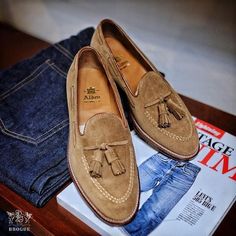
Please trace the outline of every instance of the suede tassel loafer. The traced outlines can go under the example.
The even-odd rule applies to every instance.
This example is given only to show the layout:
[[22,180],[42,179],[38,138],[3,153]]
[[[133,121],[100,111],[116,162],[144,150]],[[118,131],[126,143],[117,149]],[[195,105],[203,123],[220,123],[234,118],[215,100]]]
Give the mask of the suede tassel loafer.
[[124,224],[129,222],[137,211],[139,199],[139,183],[136,162],[129,127],[122,108],[120,98],[115,83],[105,71],[104,66],[97,52],[90,47],[85,47],[78,52],[69,70],[67,78],[67,95],[70,125],[69,130],[68,157],[69,167],[73,181],[84,198],[97,215],[107,222],[118,225]]
[[159,71],[155,67],[140,50],[124,31],[115,23],[108,19],[104,19],[98,26],[93,36],[91,44],[100,54],[105,65],[106,69],[119,86],[125,93],[129,102],[130,111],[135,130],[144,140],[156,149],[163,152],[171,157],[175,159],[186,160],[192,159],[198,152],[199,148],[199,144],[198,137],[194,123],[188,110],[181,98],[174,90]]

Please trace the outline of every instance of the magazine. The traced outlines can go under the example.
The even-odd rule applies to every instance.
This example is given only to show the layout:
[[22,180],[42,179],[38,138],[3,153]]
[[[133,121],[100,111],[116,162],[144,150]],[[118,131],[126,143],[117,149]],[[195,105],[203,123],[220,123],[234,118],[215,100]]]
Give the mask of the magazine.
[[[196,127],[198,131],[200,143],[201,143],[200,151],[196,157],[190,162],[200,167],[201,170],[192,186],[188,191],[173,208],[158,227],[149,234],[152,235],[171,236],[179,235],[183,236],[196,235],[212,235],[230,208],[235,203],[236,193],[236,137],[210,124],[199,119],[194,118]],[[63,190],[57,197],[58,203],[96,231],[102,235],[128,235],[121,227],[113,227],[105,223],[97,217],[89,207],[75,187],[72,182],[68,187]],[[138,166],[157,152],[138,137],[133,130],[131,133],[136,155],[137,163]],[[140,200],[140,208],[153,192],[151,191],[141,193]]]

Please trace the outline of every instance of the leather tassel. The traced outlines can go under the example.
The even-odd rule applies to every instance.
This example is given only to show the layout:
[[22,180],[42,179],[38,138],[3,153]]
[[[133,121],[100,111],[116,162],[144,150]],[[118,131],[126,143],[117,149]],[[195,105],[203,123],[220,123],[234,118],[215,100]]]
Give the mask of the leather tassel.
[[101,172],[102,166],[103,156],[103,152],[100,150],[95,150],[94,153],[94,157],[92,161],[90,163],[90,168],[89,172],[91,176],[92,177],[96,178],[100,178],[102,175],[102,170]]
[[115,176],[123,174],[126,171],[124,166],[123,164],[118,157],[112,148],[108,146],[106,152],[105,150],[105,155],[108,162],[111,167],[112,171]]
[[169,116],[166,105],[164,102],[165,101],[161,102],[158,104],[159,120],[158,119],[159,123],[159,127],[161,128],[165,128],[170,127],[170,121]]
[[173,101],[173,100],[169,98],[166,102],[167,104],[167,106],[170,112],[174,115],[177,120],[181,120],[184,116],[184,113],[180,106]]
[[122,162],[118,159],[117,159],[111,163],[111,167],[112,171],[115,176],[120,175],[124,173],[126,172],[124,171],[126,171],[124,166]]

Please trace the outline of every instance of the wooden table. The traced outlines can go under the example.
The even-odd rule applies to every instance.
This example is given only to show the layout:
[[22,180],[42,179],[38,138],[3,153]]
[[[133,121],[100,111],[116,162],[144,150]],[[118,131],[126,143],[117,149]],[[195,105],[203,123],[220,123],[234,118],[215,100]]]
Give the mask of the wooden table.
[[[97,233],[95,232],[82,222],[57,204],[56,200],[56,196],[52,199],[42,208],[37,208],[33,206],[21,197],[0,183],[0,208],[5,210],[12,211],[16,209],[32,213],[33,217],[30,228],[33,234],[41,236],[46,235],[61,235],[65,236],[70,235],[97,235]],[[50,44],[21,32],[5,24],[0,24],[0,69],[6,68],[23,59],[31,56],[42,49],[48,47]],[[189,109],[191,114],[216,126],[236,136],[236,117],[232,115],[212,107],[189,98],[185,96],[181,96]],[[214,234],[215,236],[228,235],[236,235],[235,221],[236,211],[236,204],[235,204],[228,213]]]

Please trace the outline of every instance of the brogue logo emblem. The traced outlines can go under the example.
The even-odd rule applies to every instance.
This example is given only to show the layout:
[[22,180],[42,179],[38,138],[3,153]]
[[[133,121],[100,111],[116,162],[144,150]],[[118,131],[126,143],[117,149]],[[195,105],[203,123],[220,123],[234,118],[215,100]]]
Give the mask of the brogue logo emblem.
[[83,100],[84,102],[88,103],[99,102],[100,100],[100,95],[97,95],[97,92],[100,90],[98,90],[94,87],[91,87],[87,88],[85,91],[84,89],[85,94]]
[[32,214],[28,212],[24,212],[18,209],[13,212],[8,212],[7,210],[9,225],[9,231],[19,232],[26,231],[30,231],[30,221],[32,217]]

